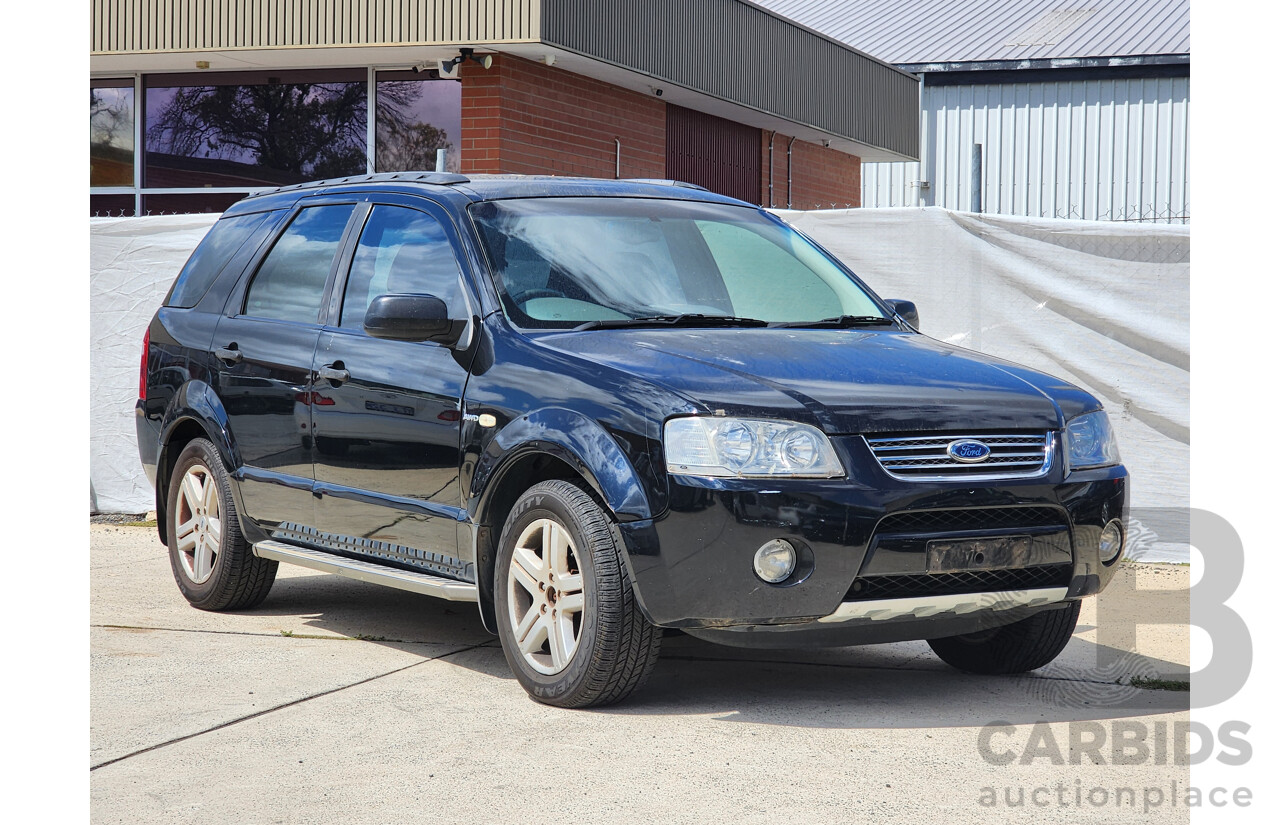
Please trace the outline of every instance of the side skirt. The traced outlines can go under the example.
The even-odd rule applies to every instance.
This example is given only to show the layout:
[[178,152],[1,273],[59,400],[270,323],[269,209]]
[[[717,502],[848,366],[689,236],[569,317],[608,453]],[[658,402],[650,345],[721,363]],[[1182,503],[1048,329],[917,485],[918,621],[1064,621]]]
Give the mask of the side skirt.
[[429,574],[395,569],[376,564],[270,540],[253,544],[253,553],[259,557],[297,565],[358,580],[454,601],[478,602],[478,593],[475,585]]

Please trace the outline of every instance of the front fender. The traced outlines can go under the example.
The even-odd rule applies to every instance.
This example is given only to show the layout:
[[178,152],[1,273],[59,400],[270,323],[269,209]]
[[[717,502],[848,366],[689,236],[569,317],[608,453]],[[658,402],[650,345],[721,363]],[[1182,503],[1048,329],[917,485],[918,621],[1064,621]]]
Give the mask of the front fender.
[[532,412],[511,421],[490,440],[481,455],[472,478],[468,509],[474,521],[480,522],[505,473],[522,458],[534,454],[550,455],[575,468],[620,522],[644,520],[653,516],[650,498],[632,463],[614,438],[597,422],[577,412],[563,408],[547,408]]

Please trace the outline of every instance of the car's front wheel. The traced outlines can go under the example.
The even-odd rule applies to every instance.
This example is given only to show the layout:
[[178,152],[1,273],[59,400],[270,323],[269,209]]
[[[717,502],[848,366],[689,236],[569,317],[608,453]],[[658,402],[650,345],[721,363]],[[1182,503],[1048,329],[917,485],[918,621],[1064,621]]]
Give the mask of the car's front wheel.
[[188,443],[179,456],[169,480],[166,517],[171,565],[176,582],[184,597],[195,607],[210,611],[242,609],[254,606],[265,598],[274,581],[279,562],[254,556],[250,545],[241,534],[229,478],[216,447],[209,440],[198,438]]
[[981,674],[1013,674],[1033,670],[1048,664],[1060,654],[1074,633],[1081,607],[1078,600],[1059,608],[1045,610],[1014,623],[973,633],[929,640],[928,644],[943,661],[959,670]]
[[499,635],[505,656],[516,678],[534,698],[546,704],[575,708],[604,705],[619,702],[643,684],[656,664],[662,632],[644,619],[635,600],[618,535],[605,511],[581,488],[569,481],[542,482],[529,489],[515,504],[502,531],[495,570],[494,593]]

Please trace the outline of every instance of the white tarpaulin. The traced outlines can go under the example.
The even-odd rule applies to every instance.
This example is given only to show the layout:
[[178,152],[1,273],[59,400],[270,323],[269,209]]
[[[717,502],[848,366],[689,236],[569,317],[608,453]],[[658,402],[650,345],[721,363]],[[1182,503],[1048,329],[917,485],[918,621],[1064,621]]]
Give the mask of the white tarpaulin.
[[914,300],[920,312],[922,331],[935,338],[1014,361],[1066,379],[1098,396],[1110,413],[1124,461],[1131,473],[1131,504],[1137,508],[1186,508],[1189,504],[1190,226],[1024,218],[960,213],[934,207],[778,213],[844,261],[882,297]]
[[90,218],[91,245],[91,338],[90,371],[91,430],[90,434],[91,512],[142,513],[154,508],[154,495],[139,463],[133,410],[138,396],[141,349],[146,326],[188,257],[218,215],[183,215],[136,218]]
[[[1189,500],[1189,227],[984,216],[931,209],[864,209],[779,213],[845,261],[882,296],[915,300],[926,335],[1012,360],[1065,378],[1099,396],[1112,414],[1124,460],[1133,474],[1132,499],[1136,507],[1187,507]],[[143,512],[153,507],[153,495],[138,462],[133,414],[144,328],[187,257],[216,217],[208,215],[91,220],[92,369],[91,506],[101,512]]]

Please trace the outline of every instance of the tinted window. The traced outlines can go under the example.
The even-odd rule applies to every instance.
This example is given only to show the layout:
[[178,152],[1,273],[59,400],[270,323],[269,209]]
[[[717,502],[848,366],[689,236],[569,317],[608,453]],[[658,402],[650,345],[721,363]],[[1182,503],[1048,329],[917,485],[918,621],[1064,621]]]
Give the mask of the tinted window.
[[90,186],[134,186],[134,92],[132,79],[91,81],[90,120],[91,145],[90,150]]
[[377,72],[376,101],[376,172],[436,169],[437,149],[446,150],[446,171],[459,172],[461,121],[461,84],[460,80],[430,79],[414,72]]
[[352,203],[304,208],[279,239],[263,263],[249,288],[244,311],[246,315],[309,323],[317,323],[325,285],[348,219],[355,207]]
[[176,280],[166,304],[173,307],[194,307],[208,290],[228,261],[261,224],[268,213],[257,213],[221,219],[217,221],[193,253]]
[[147,188],[214,186],[268,186],[365,173],[368,105],[366,70],[310,70],[297,72],[210,73],[195,75],[148,75],[145,80],[145,150],[143,175]]
[[361,329],[369,303],[379,295],[396,293],[429,294],[442,299],[453,309],[458,305],[460,272],[452,246],[439,222],[427,214],[412,209],[379,204],[373,208],[362,234],[354,256],[343,305],[341,325],[346,328]]

